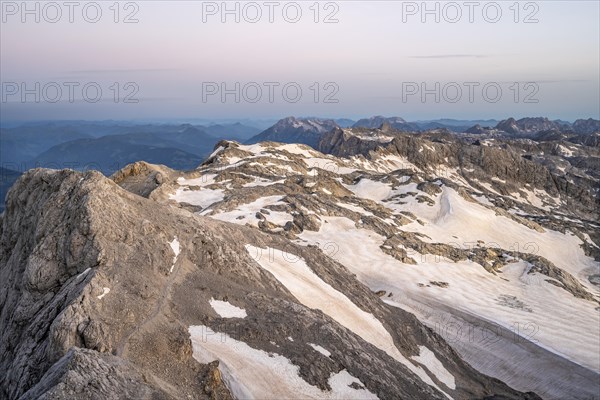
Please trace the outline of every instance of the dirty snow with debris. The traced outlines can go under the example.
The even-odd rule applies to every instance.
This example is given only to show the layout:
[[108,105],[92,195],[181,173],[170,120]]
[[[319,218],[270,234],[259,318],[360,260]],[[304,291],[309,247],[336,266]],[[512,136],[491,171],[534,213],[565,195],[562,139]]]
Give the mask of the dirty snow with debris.
[[[325,282],[309,268],[304,259],[295,255],[275,249],[267,248],[265,249],[246,244],[247,251],[261,267],[270,272],[283,285],[303,304],[308,307],[320,310],[362,338],[385,352],[408,368],[424,382],[443,392],[431,379],[424,370],[407,359],[397,348],[390,334],[383,325],[373,314],[365,312],[343,294]],[[269,253],[269,257],[261,256]]]
[[202,325],[188,327],[193,347],[193,357],[199,362],[205,364],[218,360],[221,373],[224,381],[234,397],[240,399],[263,399],[267,400],[294,399],[322,399],[326,400],[361,399],[370,400],[379,398],[367,389],[355,389],[349,385],[357,383],[364,388],[364,384],[344,370],[332,375],[328,381],[332,391],[324,391],[306,382],[299,374],[299,367],[295,365],[287,358],[281,355],[254,348],[224,333],[214,332],[211,328]]

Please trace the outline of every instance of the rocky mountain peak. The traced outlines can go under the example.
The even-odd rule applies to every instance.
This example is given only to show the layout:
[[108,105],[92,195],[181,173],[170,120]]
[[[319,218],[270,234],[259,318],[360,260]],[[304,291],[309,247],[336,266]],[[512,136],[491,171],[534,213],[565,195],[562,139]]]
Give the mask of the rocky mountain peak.
[[[461,398],[539,399],[534,392],[548,398],[589,397],[597,393],[597,327],[592,324],[600,305],[600,240],[594,221],[598,220],[597,166],[580,161],[599,157],[598,149],[566,140],[507,139],[489,134],[459,136],[443,129],[406,134],[384,123],[377,128],[334,128],[319,136],[318,151],[304,144],[219,142],[205,162],[186,172],[144,162],[132,163],[109,178],[95,172],[37,169],[23,175],[9,192],[6,211],[0,218],[0,364],[0,397],[10,399],[59,398],[118,398],[136,396],[151,398],[329,398],[430,399]],[[465,338],[448,329],[457,326],[470,335]],[[568,337],[555,327],[574,326]],[[518,341],[511,324],[520,323]]]
[[511,117],[498,123],[496,129],[512,134],[534,134],[542,131],[555,130],[561,130],[565,127],[558,122],[552,121],[545,117],[525,118],[519,119],[518,121]]
[[[410,313],[386,304],[337,262],[327,257],[319,248],[294,244],[284,237],[198,215],[165,202],[159,193],[188,181],[164,182],[147,199],[130,192],[99,174],[37,169],[24,174],[10,192],[2,220],[0,270],[2,280],[0,350],[0,369],[8,372],[0,377],[3,397],[29,399],[41,397],[64,398],[76,393],[81,398],[116,398],[127,394],[166,398],[224,398],[270,395],[289,397],[309,393],[318,398],[364,396],[443,399],[448,391],[459,397],[498,395],[522,399],[522,394],[473,370],[435,333],[421,325]],[[157,171],[175,177],[161,167],[138,163],[117,174],[117,182],[128,184],[131,179]],[[419,355],[444,360],[443,374],[418,363]],[[253,370],[278,381],[277,393],[254,379]],[[294,287],[285,271],[293,266],[307,287]],[[273,251],[275,263],[260,255],[261,249]],[[346,307],[352,318],[338,314],[339,307]],[[278,210],[262,210],[269,220]],[[269,366],[273,356],[280,367]],[[292,155],[306,150],[289,148]],[[316,290],[326,290],[318,296],[309,295]],[[310,229],[309,217],[302,226]],[[229,345],[241,350],[228,352]]]
[[322,135],[331,130],[339,127],[335,121],[329,119],[309,118],[302,118],[288,117],[279,121],[274,125],[261,133],[253,137],[246,142],[248,144],[258,143],[262,141],[271,141],[287,143],[301,143],[306,144],[312,147],[316,147]]
[[588,119],[578,119],[573,123],[572,128],[576,133],[581,134],[591,134],[596,133],[600,131],[600,120],[590,118]]
[[371,128],[371,129],[380,127],[382,124],[387,122],[391,125],[405,124],[407,122],[403,118],[399,117],[386,117],[379,115],[368,118],[361,119],[354,124],[353,127]]

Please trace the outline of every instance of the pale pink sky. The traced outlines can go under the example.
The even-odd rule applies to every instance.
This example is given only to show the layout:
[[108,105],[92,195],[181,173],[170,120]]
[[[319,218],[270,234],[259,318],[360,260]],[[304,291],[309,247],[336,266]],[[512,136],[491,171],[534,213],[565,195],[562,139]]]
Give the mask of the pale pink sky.
[[[517,16],[511,2],[498,2],[503,16],[495,23],[487,22],[481,9],[474,11],[472,23],[468,21],[467,8],[461,8],[462,17],[457,23],[450,23],[455,11],[440,1],[440,22],[434,21],[435,15],[425,15],[406,6],[410,2],[360,1],[323,2],[319,4],[319,22],[315,24],[314,2],[297,2],[303,14],[297,23],[285,21],[282,9],[288,2],[280,2],[273,12],[274,23],[268,21],[267,8],[258,1],[263,17],[256,23],[248,22],[256,13],[239,2],[240,22],[236,22],[232,13],[223,24],[220,9],[213,15],[208,2],[188,1],[140,1],[125,9],[126,2],[120,3],[119,23],[114,22],[113,2],[99,2],[103,15],[97,23],[85,22],[81,9],[75,9],[73,23],[68,22],[67,8],[62,9],[62,17],[56,24],[45,21],[41,10],[38,24],[30,14],[21,22],[22,12],[6,4],[20,2],[3,2],[0,41],[0,71],[3,90],[2,118],[133,119],[156,117],[172,118],[275,117],[286,115],[309,115],[357,117],[378,114],[397,115],[411,119],[447,117],[462,118],[502,118],[508,116],[543,115],[556,118],[598,117],[600,55],[599,7],[596,1],[555,1],[521,2]],[[103,90],[102,100],[92,104],[79,101],[68,103],[65,93],[56,104],[43,101],[36,105],[31,96],[23,103],[19,94],[6,96],[6,82],[44,85],[49,82],[97,83]],[[287,102],[277,91],[273,103],[266,100],[266,91],[256,104],[243,99],[237,104],[232,94],[222,102],[218,94],[203,100],[203,82],[225,82],[230,88],[236,83],[263,82],[296,83],[304,90],[298,103]],[[504,92],[497,103],[487,102],[478,88],[473,102],[467,101],[467,87],[460,101],[453,103],[443,98],[438,103],[432,94],[423,101],[418,94],[403,100],[403,88],[407,82],[426,83],[429,88],[454,82],[462,87],[463,82],[498,83]],[[114,103],[110,86],[116,82],[121,86],[132,81],[138,86],[137,104]],[[333,82],[339,90],[334,97],[338,103],[323,103],[326,82]],[[536,82],[535,103],[524,103],[525,96],[534,92],[522,88],[526,82]],[[121,20],[132,11],[139,22],[125,25]],[[337,19],[338,23],[322,23],[328,13]],[[319,102],[314,99],[314,82],[320,85]],[[515,99],[513,82],[518,82],[521,91]],[[538,23],[522,22],[530,13]],[[54,18],[55,12],[49,8],[47,18]],[[295,16],[291,7],[287,15]],[[233,9],[237,2],[228,2]]]

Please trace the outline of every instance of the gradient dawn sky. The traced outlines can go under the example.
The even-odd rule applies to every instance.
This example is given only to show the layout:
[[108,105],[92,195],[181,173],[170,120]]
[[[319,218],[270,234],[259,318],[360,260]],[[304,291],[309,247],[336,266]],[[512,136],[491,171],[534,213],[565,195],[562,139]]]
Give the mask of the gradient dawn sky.
[[[80,2],[71,10],[58,0],[58,8],[35,2],[26,2],[31,14],[24,13],[21,2],[2,1],[2,19],[0,37],[0,69],[2,85],[1,117],[4,121],[46,119],[98,119],[143,120],[210,118],[278,118],[289,115],[356,118],[379,114],[400,116],[409,120],[444,118],[478,119],[535,116],[547,116],[554,119],[600,118],[600,1],[484,2],[406,2],[398,1],[276,2],[254,2],[149,1],[127,2]],[[124,96],[138,103],[123,103]],[[235,11],[223,15],[223,7]],[[69,99],[69,84],[72,89],[73,101]],[[229,90],[223,100],[221,90]],[[85,85],[87,98],[82,98]]]

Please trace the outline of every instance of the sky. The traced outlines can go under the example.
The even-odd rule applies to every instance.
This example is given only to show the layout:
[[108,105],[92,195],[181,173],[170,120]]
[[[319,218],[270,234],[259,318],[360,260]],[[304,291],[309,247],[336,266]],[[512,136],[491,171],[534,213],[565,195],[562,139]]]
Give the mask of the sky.
[[116,119],[121,120],[278,118],[289,115],[357,118],[374,115],[400,116],[408,120],[445,118],[476,119],[539,116],[567,120],[600,116],[600,10],[598,1],[549,1],[529,2],[501,1],[466,2],[346,1],[248,2],[154,1],[118,2],[116,8],[113,1],[76,2],[72,9],[62,3],[31,2],[1,1],[0,49],[1,113],[2,121],[52,119]]

